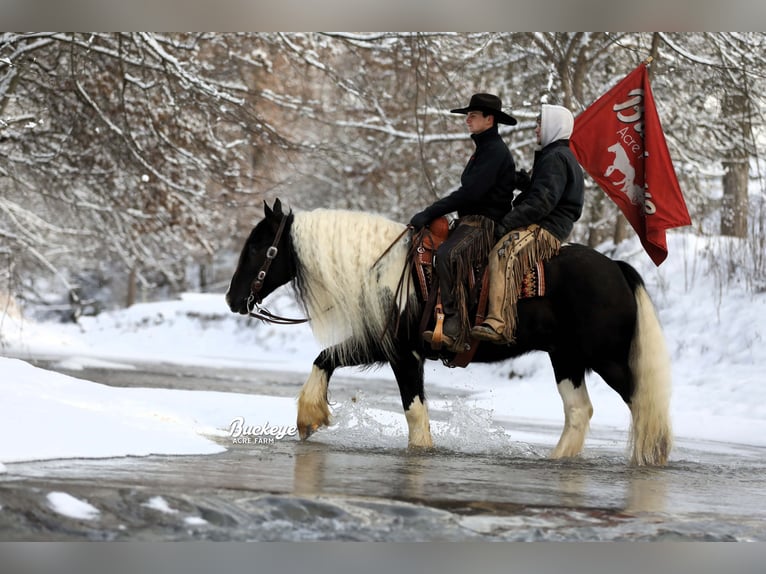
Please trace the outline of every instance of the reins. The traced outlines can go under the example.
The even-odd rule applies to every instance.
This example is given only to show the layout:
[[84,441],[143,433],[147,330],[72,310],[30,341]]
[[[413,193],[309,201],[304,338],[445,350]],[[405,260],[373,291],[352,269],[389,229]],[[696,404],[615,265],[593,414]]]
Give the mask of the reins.
[[[394,301],[400,305],[402,300],[403,291],[405,284],[410,257],[407,256],[394,296]],[[409,231],[414,228],[412,225],[407,225],[404,229],[382,253],[376,260],[370,268],[370,272],[380,262],[401,239]],[[392,321],[394,322],[393,336],[399,328],[399,316],[397,312],[397,308],[395,305],[391,310],[383,329],[382,336],[384,337],[391,327]],[[409,296],[409,282],[406,286],[405,301]]]
[[372,265],[369,270],[371,270],[387,255],[397,242],[401,240],[401,239],[412,227],[411,225],[407,225],[405,228],[393,241],[381,254]]
[[267,249],[265,259],[260,269],[251,285],[251,291],[247,301],[247,305],[248,315],[268,323],[275,324],[299,324],[307,322],[310,319],[299,319],[283,317],[272,313],[267,309],[259,304],[257,300],[258,294],[262,288],[269,269],[273,261],[276,257],[279,251],[278,246],[286,225],[287,216],[283,215],[271,246]]
[[256,318],[268,323],[272,324],[289,325],[305,323],[309,320],[308,318],[302,319],[288,318],[273,314],[264,307],[260,306],[258,303],[254,303],[253,308],[249,308],[248,316]]

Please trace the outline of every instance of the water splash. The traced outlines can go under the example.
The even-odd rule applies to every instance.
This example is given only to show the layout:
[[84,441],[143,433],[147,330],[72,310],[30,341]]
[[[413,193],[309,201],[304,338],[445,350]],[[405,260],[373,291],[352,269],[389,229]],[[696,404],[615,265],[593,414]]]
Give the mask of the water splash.
[[362,391],[357,390],[351,398],[331,405],[332,417],[333,424],[323,434],[323,439],[333,443],[341,441],[344,446],[357,448],[362,447],[386,447],[391,448],[406,447],[408,433],[404,414],[374,407],[370,403],[369,397]]
[[[511,433],[495,420],[493,410],[479,407],[475,402],[460,397],[444,403],[444,411],[432,411],[431,429],[435,446],[441,451],[469,454],[500,454],[504,456],[540,457],[542,453],[528,444],[514,440]],[[333,405],[333,425],[321,434],[323,442],[335,443],[340,440],[344,446],[356,448],[402,448],[407,446],[408,429],[403,413],[374,407],[365,392],[357,391],[351,398]]]
[[505,456],[540,456],[530,445],[518,442],[513,439],[511,433],[494,418],[494,410],[479,407],[472,401],[458,397],[453,400],[449,408],[449,419],[444,423],[436,422],[432,423],[432,432],[434,436],[434,442],[441,448],[462,453],[477,454],[501,454]]

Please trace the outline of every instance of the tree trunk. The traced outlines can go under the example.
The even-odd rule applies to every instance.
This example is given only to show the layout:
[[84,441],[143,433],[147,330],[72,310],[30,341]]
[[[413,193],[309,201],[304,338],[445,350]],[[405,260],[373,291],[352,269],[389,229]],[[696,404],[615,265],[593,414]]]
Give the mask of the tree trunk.
[[723,179],[723,192],[721,222],[721,235],[743,238],[747,236],[748,210],[748,185],[749,167],[747,161],[735,162],[724,162],[725,172]]
[[589,222],[588,231],[587,245],[593,248],[597,247],[608,235],[608,231],[602,220],[606,207],[604,203],[605,196],[597,186],[592,193],[586,195],[586,203],[588,211],[588,218]]
[[208,265],[205,263],[200,263],[199,268],[198,279],[199,283],[198,287],[201,292],[206,292],[208,285]]
[[126,302],[125,307],[130,307],[136,302],[137,292],[137,272],[135,267],[132,267],[129,274],[128,279]]
[[732,147],[723,163],[725,171],[723,178],[723,191],[721,221],[721,235],[745,238],[747,234],[749,157],[747,145],[750,135],[750,125],[748,109],[749,100],[746,94],[727,94],[723,99],[723,111],[726,128],[732,130]]
[[613,241],[616,246],[621,242],[628,238],[628,230],[629,228],[627,220],[621,212],[617,214],[617,216],[613,231]]

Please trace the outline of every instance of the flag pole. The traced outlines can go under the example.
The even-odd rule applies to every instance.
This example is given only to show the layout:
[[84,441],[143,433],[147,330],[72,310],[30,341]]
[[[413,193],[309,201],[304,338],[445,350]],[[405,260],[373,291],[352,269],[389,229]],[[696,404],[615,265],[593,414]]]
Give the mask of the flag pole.
[[643,64],[647,65],[648,66],[654,60],[653,56],[649,55],[644,61]]

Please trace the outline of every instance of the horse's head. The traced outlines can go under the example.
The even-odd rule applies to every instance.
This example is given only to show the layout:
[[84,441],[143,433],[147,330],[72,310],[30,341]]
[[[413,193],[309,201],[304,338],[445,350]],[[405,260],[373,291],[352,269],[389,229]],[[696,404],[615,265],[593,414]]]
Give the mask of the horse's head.
[[271,209],[264,201],[265,217],[252,230],[242,249],[237,267],[231,280],[226,296],[226,301],[232,312],[246,314],[252,309],[254,303],[259,303],[276,289],[292,280],[295,276],[295,268],[290,241],[290,227],[294,217],[290,210],[286,215],[282,210],[281,202],[278,198]]

